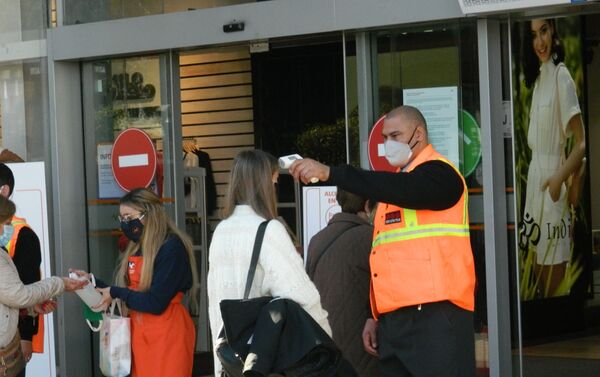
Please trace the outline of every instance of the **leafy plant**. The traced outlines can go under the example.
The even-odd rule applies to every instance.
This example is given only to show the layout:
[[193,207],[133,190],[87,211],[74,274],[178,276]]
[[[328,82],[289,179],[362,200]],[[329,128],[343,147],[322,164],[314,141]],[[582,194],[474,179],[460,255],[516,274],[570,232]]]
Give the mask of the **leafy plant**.
[[[329,165],[340,165],[346,163],[346,127],[344,118],[340,118],[333,124],[317,124],[310,126],[297,137],[297,149],[301,155],[307,156],[323,162]],[[359,159],[359,141],[358,110],[356,109],[349,115],[348,138],[351,163],[358,165]]]

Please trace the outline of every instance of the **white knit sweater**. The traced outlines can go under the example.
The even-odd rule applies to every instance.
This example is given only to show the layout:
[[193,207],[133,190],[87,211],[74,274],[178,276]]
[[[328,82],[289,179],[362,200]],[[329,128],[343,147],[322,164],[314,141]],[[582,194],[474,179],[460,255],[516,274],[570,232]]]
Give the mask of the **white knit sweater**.
[[[212,238],[209,254],[209,270],[207,283],[209,306],[209,315],[214,346],[222,326],[219,303],[222,299],[242,299],[255,238],[258,227],[265,219],[256,214],[250,206],[238,205],[231,216],[219,223]],[[273,219],[267,226],[255,275],[249,297],[271,296],[292,299],[302,306],[330,336],[331,331],[327,318],[327,312],[322,308],[318,291],[305,272],[302,261],[282,223]],[[221,366],[215,354],[215,376],[220,376]]]

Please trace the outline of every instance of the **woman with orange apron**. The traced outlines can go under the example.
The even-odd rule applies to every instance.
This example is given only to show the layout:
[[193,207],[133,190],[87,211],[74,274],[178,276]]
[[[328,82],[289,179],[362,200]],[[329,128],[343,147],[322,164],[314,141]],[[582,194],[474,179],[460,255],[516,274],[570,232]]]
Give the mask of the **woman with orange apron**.
[[131,320],[132,377],[191,377],[192,371],[195,337],[195,328],[187,309],[182,303],[183,294],[191,289],[190,302],[195,305],[197,275],[195,271],[195,261],[189,237],[177,229],[173,222],[168,217],[159,198],[151,191],[143,188],[133,190],[120,200],[119,217],[121,228],[130,241],[117,270],[115,286],[99,289],[103,295],[103,300],[95,309],[107,307],[114,298],[120,298],[127,306]]
[[[154,314],[130,309],[131,327],[131,338],[133,354],[133,364],[132,373],[133,377],[160,376],[177,376],[188,377],[192,375],[193,353],[195,338],[195,330],[194,325],[187,310],[182,304],[183,292],[178,292],[171,300],[165,310],[160,314]],[[129,261],[129,289],[136,291],[140,280],[143,256],[130,256]]]

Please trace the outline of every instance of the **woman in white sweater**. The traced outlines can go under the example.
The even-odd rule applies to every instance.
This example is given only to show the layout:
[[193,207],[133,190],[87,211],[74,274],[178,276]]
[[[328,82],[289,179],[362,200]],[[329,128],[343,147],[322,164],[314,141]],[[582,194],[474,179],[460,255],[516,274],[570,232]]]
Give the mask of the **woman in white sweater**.
[[0,376],[24,376],[23,370],[26,360],[23,360],[19,336],[17,329],[20,308],[32,308],[36,305],[61,294],[65,291],[73,291],[82,287],[86,283],[67,278],[50,277],[29,285],[25,285],[21,282],[16,268],[5,248],[12,235],[12,227],[10,221],[15,212],[15,204],[10,200],[0,196],[0,256],[0,361]]
[[[319,293],[305,272],[302,260],[298,254],[283,224],[277,220],[275,184],[278,177],[278,169],[276,159],[269,154],[259,150],[240,152],[235,158],[230,176],[230,182],[223,214],[224,220],[217,226],[210,245],[208,283],[209,315],[213,342],[214,346],[222,326],[219,304],[222,299],[239,299],[243,297],[246,279],[258,225],[265,220],[271,220],[267,226],[249,298],[269,296],[292,299],[302,306],[330,336],[331,331],[327,318],[327,313],[321,306]],[[215,376],[221,376],[221,366],[215,354]]]

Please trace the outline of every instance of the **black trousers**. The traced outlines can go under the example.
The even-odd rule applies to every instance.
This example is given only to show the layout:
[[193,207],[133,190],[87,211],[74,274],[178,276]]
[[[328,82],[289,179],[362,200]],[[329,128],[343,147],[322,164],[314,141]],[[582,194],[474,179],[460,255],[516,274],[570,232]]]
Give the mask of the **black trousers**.
[[473,319],[473,313],[459,307],[448,301],[443,301],[402,308],[380,316],[378,330],[378,348],[381,372],[383,377],[475,377],[475,359]]

